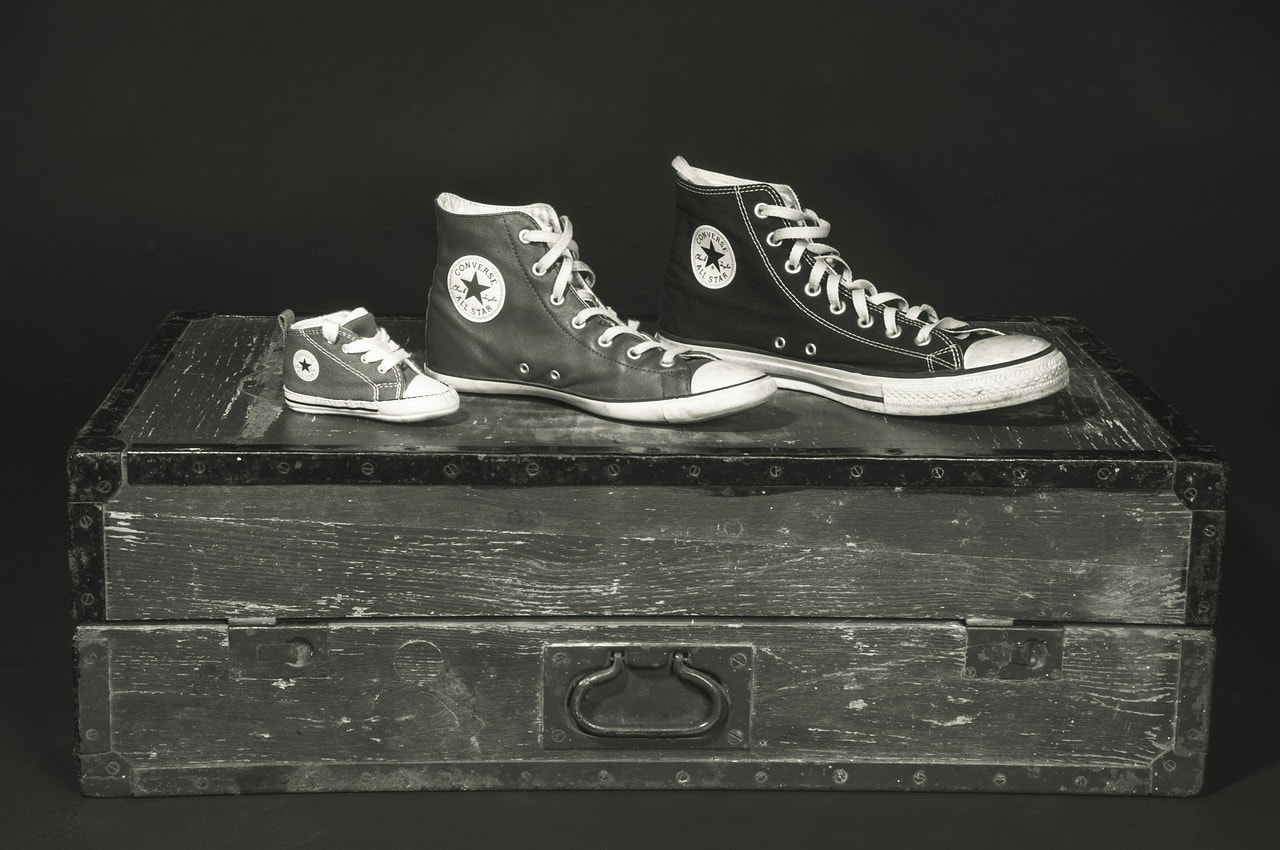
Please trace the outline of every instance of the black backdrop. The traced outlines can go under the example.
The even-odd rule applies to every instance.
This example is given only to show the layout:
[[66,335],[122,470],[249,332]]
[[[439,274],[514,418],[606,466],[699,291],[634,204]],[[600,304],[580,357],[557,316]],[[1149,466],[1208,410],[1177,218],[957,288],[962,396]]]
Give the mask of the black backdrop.
[[[0,650],[0,842],[15,846],[586,846],[862,844],[869,846],[1269,846],[1276,838],[1280,766],[1271,629],[1280,589],[1271,523],[1275,511],[1274,396],[1277,145],[1277,21],[1258,4],[807,3],[9,3],[0,12],[0,275],[9,316],[5,546],[0,548],[4,637]],[[433,195],[446,190],[491,203],[549,202],[571,217],[603,298],[625,314],[653,313],[673,222],[670,158],[681,153],[700,167],[790,184],[835,227],[831,238],[863,277],[954,315],[1076,315],[1221,449],[1233,471],[1208,793],[1193,801],[842,793],[456,793],[100,801],[79,798],[73,758],[63,456],[70,441],[158,322],[171,310],[316,313],[363,304],[376,313],[420,313],[434,259]]]

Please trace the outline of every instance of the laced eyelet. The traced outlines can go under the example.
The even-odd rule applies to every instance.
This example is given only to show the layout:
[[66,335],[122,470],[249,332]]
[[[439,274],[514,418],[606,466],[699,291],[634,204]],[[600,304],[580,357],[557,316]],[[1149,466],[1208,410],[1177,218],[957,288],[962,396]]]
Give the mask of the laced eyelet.
[[635,347],[627,349],[626,354],[627,358],[631,360],[639,360],[642,355],[636,352]]
[[790,274],[796,274],[800,272],[802,268],[801,264],[799,263],[792,264],[789,259],[784,265],[784,270]]
[[779,336],[774,339],[773,344],[775,348],[780,350],[784,348],[786,344],[786,341],[784,337]]
[[815,297],[821,294],[821,286],[814,286],[806,285],[804,292],[808,297]]
[[523,244],[530,244],[530,241],[527,237],[531,231],[527,229],[523,229],[518,232],[518,237],[519,241]]
[[776,231],[771,231],[765,238],[766,243],[772,247],[779,247],[781,244],[781,240],[775,237]]
[[887,329],[885,333],[886,338],[893,339],[900,337],[902,333],[902,329],[899,327],[891,331]]
[[549,302],[554,306],[562,306],[565,302],[564,296],[557,297],[553,295],[549,298]]
[[611,347],[613,343],[612,339],[607,339],[602,335],[597,338],[597,343],[600,347],[605,348]]
[[865,321],[860,318],[856,323],[858,327],[863,329],[867,329],[871,328],[875,324],[874,319],[869,315]]
[[805,345],[804,351],[806,355],[811,356],[815,356],[817,349],[815,343],[809,343]]
[[918,335],[914,341],[916,346],[921,347],[927,346],[931,343],[932,339],[932,335],[927,335],[921,339]]
[[529,364],[525,362],[521,362],[518,366],[518,370],[522,375],[526,375],[530,373],[530,368]]
[[767,217],[764,211],[765,204],[762,202],[756,204],[753,210],[755,217],[759,219],[765,219]]
[[840,303],[838,309],[834,307],[829,307],[829,312],[833,315],[842,315],[847,309],[847,305]]
[[586,327],[586,321],[581,321],[576,317],[571,320],[571,326],[575,329],[582,329]]
[[535,263],[529,271],[537,277],[542,277],[547,273],[547,269],[539,263]]

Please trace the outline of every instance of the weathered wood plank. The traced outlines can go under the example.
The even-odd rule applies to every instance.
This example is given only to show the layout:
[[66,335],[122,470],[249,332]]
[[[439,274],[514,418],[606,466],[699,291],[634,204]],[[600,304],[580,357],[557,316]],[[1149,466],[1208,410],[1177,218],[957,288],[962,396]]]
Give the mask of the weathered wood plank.
[[106,507],[107,616],[112,619],[193,619],[264,614],[276,617],[679,614],[765,616],[1001,617],[1038,620],[1173,623],[1184,617],[1189,512],[1173,495],[1154,492],[1047,491],[986,493],[876,488],[753,491],[751,496],[697,488],[560,486],[538,487],[403,486],[340,487],[129,486]]
[[[842,449],[852,454],[975,457],[997,453],[1041,450],[1113,453],[1166,450],[1173,443],[1171,436],[1072,340],[1064,327],[1038,323],[991,323],[1006,330],[1032,332],[1053,340],[1067,353],[1072,369],[1071,387],[1053,397],[1013,408],[958,416],[925,418],[889,417],[850,409],[802,393],[783,392],[758,409],[694,426],[640,426],[608,421],[556,404],[530,399],[466,396],[459,414],[419,426],[396,426],[367,420],[294,414],[284,410],[279,379],[280,355],[273,317],[219,316],[192,322],[122,424],[118,435],[127,442],[180,445],[263,444],[310,446],[355,446],[390,451],[418,451],[452,447],[495,448],[554,446],[647,448],[665,452],[693,452],[764,446],[784,452]],[[422,321],[391,318],[385,322],[394,336],[412,349],[421,348]]]
[[213,763],[249,765],[316,762],[628,761],[637,755],[629,750],[548,751],[542,746],[542,646],[547,643],[690,645],[754,644],[754,689],[749,751],[722,753],[674,748],[645,751],[644,758],[694,763],[726,757],[764,761],[974,763],[1043,766],[1089,764],[1099,768],[1146,766],[1172,748],[1182,645],[1187,641],[1212,645],[1209,633],[1133,627],[1068,626],[1061,675],[1054,679],[1007,681],[964,678],[966,631],[961,624],[858,621],[779,622],[565,621],[428,621],[329,625],[326,676],[285,679],[236,679],[229,670],[227,627],[212,624],[81,626],[112,644],[111,689],[114,749],[138,769]]

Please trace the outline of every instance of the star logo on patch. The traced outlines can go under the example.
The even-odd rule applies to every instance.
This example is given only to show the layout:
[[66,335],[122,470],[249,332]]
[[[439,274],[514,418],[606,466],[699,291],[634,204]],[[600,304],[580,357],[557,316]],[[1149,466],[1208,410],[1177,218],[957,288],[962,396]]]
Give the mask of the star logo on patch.
[[486,258],[475,255],[467,255],[457,259],[451,266],[447,274],[446,287],[452,301],[459,314],[471,322],[483,323],[494,319],[504,307],[506,291],[505,282],[498,267]]
[[313,353],[306,349],[299,348],[292,357],[292,365],[296,375],[301,379],[308,382],[316,380],[319,376],[319,363]]
[[732,281],[736,273],[736,259],[733,249],[724,233],[712,226],[704,225],[696,228],[691,242],[690,257],[691,268],[696,279],[703,286],[710,289],[718,289],[728,286]]

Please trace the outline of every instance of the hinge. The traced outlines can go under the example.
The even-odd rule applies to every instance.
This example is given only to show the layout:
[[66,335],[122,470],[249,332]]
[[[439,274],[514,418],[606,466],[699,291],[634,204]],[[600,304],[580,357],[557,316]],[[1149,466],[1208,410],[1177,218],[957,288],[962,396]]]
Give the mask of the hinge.
[[1055,679],[1060,678],[1063,662],[1064,632],[1062,625],[1046,624],[1017,624],[1011,620],[970,620],[965,621],[967,646],[964,673],[965,678],[1016,680],[1048,678]]
[[229,618],[227,630],[229,659],[231,675],[237,679],[268,679],[284,681],[300,678],[324,678],[329,672],[329,647],[327,626],[311,624],[297,625],[288,623],[280,624],[273,617]]

